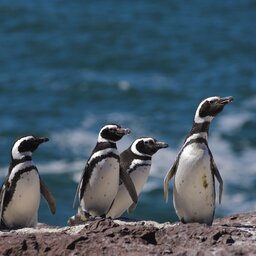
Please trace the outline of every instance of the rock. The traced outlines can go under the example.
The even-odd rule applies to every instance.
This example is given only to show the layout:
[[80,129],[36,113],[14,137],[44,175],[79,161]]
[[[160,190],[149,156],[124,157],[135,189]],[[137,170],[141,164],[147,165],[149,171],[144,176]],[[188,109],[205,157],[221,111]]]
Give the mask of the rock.
[[161,224],[153,221],[131,221],[105,219],[90,221],[85,225],[81,225],[69,227],[55,227],[44,225],[40,225],[36,228],[25,228],[17,230],[7,231],[0,231],[0,254],[5,255],[110,255],[181,255],[256,255],[256,213],[247,213],[243,214],[239,214],[215,220],[212,226],[194,223],[189,224],[173,223],[165,223]]

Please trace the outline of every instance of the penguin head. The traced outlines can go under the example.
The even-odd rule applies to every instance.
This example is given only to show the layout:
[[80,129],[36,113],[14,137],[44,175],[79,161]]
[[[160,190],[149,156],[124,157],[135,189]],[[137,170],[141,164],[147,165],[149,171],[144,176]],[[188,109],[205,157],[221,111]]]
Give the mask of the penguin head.
[[130,129],[126,128],[122,128],[120,125],[114,124],[110,124],[106,125],[101,129],[99,133],[98,142],[112,142],[114,143],[120,140],[123,136],[128,134],[130,133]]
[[48,141],[49,139],[45,137],[26,136],[17,140],[14,144],[11,151],[11,155],[13,159],[20,159],[26,156],[31,156],[33,152],[37,149],[39,145],[43,143]]
[[151,156],[156,153],[159,149],[168,147],[168,144],[164,142],[157,141],[156,139],[149,137],[141,137],[143,138],[139,138],[134,141],[131,146],[131,150],[134,154],[142,156]]
[[196,112],[194,120],[196,124],[197,123],[211,122],[214,117],[224,109],[225,105],[233,101],[233,97],[231,96],[222,98],[217,96],[213,96],[215,97],[210,97],[202,101],[199,105]]

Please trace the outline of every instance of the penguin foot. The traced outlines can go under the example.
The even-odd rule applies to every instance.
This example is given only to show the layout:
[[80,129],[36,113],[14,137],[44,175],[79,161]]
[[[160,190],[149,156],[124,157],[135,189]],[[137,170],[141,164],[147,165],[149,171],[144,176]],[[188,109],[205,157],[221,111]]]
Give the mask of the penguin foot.
[[101,220],[106,219],[104,217],[100,216],[90,216],[88,220],[90,221]]
[[73,226],[82,224],[86,224],[90,219],[91,216],[88,213],[84,212],[81,214],[81,212],[69,218],[67,223],[68,223],[69,226]]
[[86,211],[80,209],[80,211],[75,215],[69,218],[67,222],[69,226],[73,226],[83,224],[89,223],[87,222],[92,221],[108,219],[113,219],[110,217],[106,217],[106,214],[104,214],[100,216],[93,216],[91,215]]
[[70,217],[67,222],[67,223],[69,226],[73,226],[81,224],[83,224],[83,223],[80,218],[76,215],[75,215],[71,217]]
[[184,220],[183,216],[180,220],[182,222],[180,223],[186,224],[188,223]]
[[104,214],[100,216],[92,216],[90,215],[88,220],[91,221],[99,220],[103,220],[108,219],[109,220],[113,220],[113,218],[109,216],[108,218],[106,215],[107,214]]

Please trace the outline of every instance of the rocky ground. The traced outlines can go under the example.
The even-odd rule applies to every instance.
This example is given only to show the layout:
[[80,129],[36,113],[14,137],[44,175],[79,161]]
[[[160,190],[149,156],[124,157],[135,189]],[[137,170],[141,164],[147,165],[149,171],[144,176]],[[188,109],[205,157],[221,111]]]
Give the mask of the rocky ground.
[[92,221],[85,225],[80,225],[72,227],[56,227],[41,225],[37,229],[27,228],[10,231],[0,231],[0,255],[103,255],[166,255],[170,254],[177,255],[256,255],[256,213],[244,213],[235,215],[220,219],[216,219],[211,227],[205,225],[197,224],[166,223],[160,224],[155,222],[145,221],[136,222],[105,219]]

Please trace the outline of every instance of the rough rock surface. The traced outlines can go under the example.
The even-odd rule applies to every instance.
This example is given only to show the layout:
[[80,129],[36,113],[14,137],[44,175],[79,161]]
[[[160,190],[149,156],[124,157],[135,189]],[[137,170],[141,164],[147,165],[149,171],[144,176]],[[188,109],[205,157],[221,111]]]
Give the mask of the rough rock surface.
[[37,228],[27,228],[10,231],[0,231],[0,255],[103,255],[166,255],[170,254],[177,255],[256,255],[256,213],[244,213],[235,215],[220,219],[216,219],[211,227],[204,225],[195,223],[191,224],[171,223],[165,223],[161,224],[149,221],[130,222],[124,221],[106,219],[90,221],[88,224],[71,227],[54,227],[41,225]]

